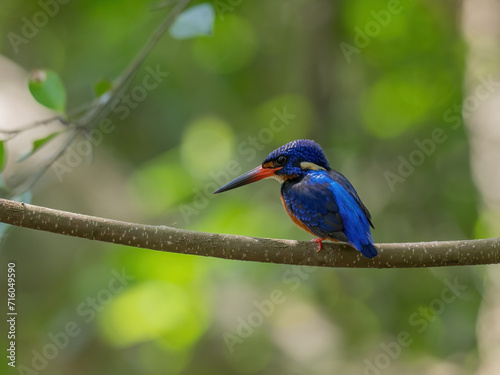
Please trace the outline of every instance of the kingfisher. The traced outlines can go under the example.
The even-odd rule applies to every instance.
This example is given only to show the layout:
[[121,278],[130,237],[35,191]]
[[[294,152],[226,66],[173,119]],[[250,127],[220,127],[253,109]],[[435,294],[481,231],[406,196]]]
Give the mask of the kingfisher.
[[318,253],[322,248],[322,241],[327,240],[345,242],[368,258],[374,258],[377,254],[370,228],[374,228],[369,211],[363,203],[352,185],[345,176],[331,168],[320,146],[312,140],[301,139],[290,142],[271,152],[261,165],[233,180],[215,191],[215,195],[266,178],[274,178],[281,182],[281,200],[286,211],[296,225],[316,237],[313,241],[319,244]]

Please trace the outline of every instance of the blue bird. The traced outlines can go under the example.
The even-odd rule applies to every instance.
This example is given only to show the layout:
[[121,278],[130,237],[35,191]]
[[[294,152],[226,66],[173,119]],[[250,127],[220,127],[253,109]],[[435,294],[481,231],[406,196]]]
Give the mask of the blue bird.
[[366,258],[372,258],[377,255],[370,229],[373,226],[370,213],[347,178],[331,168],[320,146],[312,140],[297,140],[286,144],[270,153],[260,166],[242,175],[215,191],[214,194],[223,192],[266,178],[274,178],[281,182],[281,199],[284,207],[294,223],[299,227],[317,237],[314,241],[319,244],[318,253],[322,247],[322,241],[326,239],[345,242],[363,254]]

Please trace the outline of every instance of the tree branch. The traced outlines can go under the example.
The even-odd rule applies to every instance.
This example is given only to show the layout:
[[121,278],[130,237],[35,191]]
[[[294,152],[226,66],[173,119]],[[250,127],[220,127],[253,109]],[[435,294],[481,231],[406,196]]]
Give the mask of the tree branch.
[[221,234],[215,234],[189,231],[163,226],[155,226],[130,223],[72,213],[6,200],[0,198],[0,221],[12,225],[94,240],[169,252],[259,262],[332,267],[369,268],[398,268],[473,265],[500,263],[500,238],[475,240],[411,243],[378,244],[379,255],[371,260],[365,258],[346,244],[334,243],[324,243],[322,252],[316,253],[317,243],[249,237]]

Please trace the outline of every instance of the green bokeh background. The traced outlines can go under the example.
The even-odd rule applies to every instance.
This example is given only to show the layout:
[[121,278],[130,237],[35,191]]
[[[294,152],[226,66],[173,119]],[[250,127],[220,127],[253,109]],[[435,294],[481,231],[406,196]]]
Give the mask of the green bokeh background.
[[[294,226],[281,207],[277,183],[266,181],[216,197],[209,194],[227,178],[257,166],[274,148],[297,138],[315,138],[323,147],[333,167],[348,176],[373,214],[376,242],[405,242],[477,238],[485,234],[478,216],[478,196],[471,178],[467,137],[464,128],[444,119],[446,111],[461,103],[466,48],[459,29],[459,2],[401,1],[401,8],[365,46],[346,58],[340,43],[355,45],[356,28],[363,29],[375,19],[372,13],[387,9],[388,1],[346,0],[241,1],[215,0],[216,18],[213,36],[178,41],[166,35],[148,58],[130,88],[140,85],[149,65],[170,75],[122,120],[113,116],[116,127],[95,150],[94,165],[81,165],[62,179],[36,188],[34,204],[104,217],[209,232],[307,240],[311,237]],[[475,334],[483,282],[483,267],[407,270],[317,269],[231,261],[152,252],[14,228],[3,241],[0,256],[3,269],[9,260],[18,262],[18,363],[32,368],[33,350],[40,352],[51,342],[50,335],[64,331],[67,322],[75,322],[81,331],[42,369],[41,374],[361,374],[384,351],[380,345],[396,341],[401,332],[408,332],[413,342],[384,369],[384,374],[417,373],[443,361],[461,368],[464,374],[473,373],[479,361]],[[151,11],[152,2],[75,0],[66,4],[15,54],[7,36],[10,31],[20,34],[24,16],[30,18],[42,8],[34,1],[3,0],[1,52],[28,70],[46,67],[59,73],[67,89],[69,109],[91,100],[95,83],[117,77],[165,15],[165,10]],[[447,136],[404,180],[389,188],[387,172],[397,174],[402,158],[408,161],[418,142],[430,138],[437,127]],[[411,317],[439,301],[447,280],[467,287],[460,297],[428,317],[422,333]],[[256,318],[258,325],[230,351],[224,339],[236,333],[242,321]],[[270,298],[277,289],[283,296],[259,322],[257,306]],[[131,278],[119,292],[109,292],[109,284],[123,269]]]

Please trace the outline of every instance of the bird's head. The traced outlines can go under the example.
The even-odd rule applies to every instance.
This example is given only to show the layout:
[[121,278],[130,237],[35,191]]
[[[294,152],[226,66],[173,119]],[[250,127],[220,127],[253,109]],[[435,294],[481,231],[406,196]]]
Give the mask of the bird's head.
[[271,177],[283,182],[290,179],[299,178],[312,171],[323,170],[330,170],[329,164],[320,146],[315,142],[311,140],[297,140],[286,144],[270,153],[260,166],[248,172],[237,178],[215,191],[214,194],[219,193],[239,187],[262,179]]

